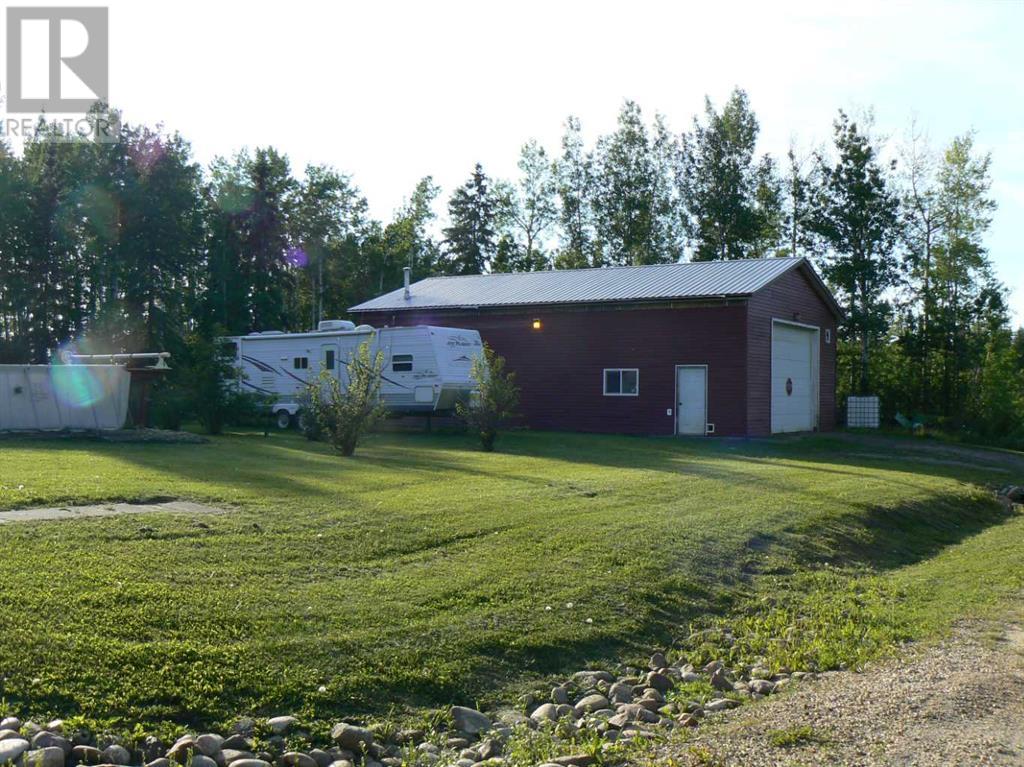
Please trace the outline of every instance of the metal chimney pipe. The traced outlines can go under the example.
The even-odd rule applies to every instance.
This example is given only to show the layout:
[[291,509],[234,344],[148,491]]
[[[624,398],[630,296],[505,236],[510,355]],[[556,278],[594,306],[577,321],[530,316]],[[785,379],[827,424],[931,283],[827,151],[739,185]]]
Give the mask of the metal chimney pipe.
[[407,266],[403,268],[404,278],[404,298],[408,301],[411,297],[410,287],[411,271],[411,267]]

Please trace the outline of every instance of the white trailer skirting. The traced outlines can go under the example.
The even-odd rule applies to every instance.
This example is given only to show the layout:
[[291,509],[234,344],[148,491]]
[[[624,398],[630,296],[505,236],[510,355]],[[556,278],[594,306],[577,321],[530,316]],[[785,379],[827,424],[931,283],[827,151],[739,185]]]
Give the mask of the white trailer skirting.
[[111,430],[123,428],[127,417],[131,375],[122,365],[0,365],[0,431],[82,429]]

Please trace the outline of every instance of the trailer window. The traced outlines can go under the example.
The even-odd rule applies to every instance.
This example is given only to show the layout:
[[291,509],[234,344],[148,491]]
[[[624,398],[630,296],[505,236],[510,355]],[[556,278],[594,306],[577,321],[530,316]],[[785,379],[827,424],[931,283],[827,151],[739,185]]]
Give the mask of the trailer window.
[[294,369],[299,370],[308,369],[308,357],[295,357],[293,363]]
[[325,350],[324,363],[324,368],[332,371],[335,367],[335,350],[329,349]]
[[638,385],[639,373],[638,369],[605,369],[603,372],[604,396],[638,396]]
[[395,355],[392,358],[392,372],[408,372],[413,370],[413,355],[405,354]]

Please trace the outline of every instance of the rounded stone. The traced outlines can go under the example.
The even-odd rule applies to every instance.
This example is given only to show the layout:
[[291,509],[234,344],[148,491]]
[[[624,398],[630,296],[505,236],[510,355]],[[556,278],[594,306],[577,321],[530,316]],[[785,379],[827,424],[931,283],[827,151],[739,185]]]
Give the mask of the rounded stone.
[[371,746],[374,742],[374,735],[369,729],[346,723],[338,723],[332,728],[331,737],[341,748],[356,751],[360,751]]
[[274,735],[283,735],[289,732],[298,722],[297,718],[293,716],[278,716],[267,720],[267,724]]
[[255,755],[251,750],[235,749],[223,749],[221,755],[225,764],[232,764],[237,761],[248,759],[254,759]]
[[23,759],[24,763],[32,767],[64,767],[66,758],[66,755],[63,749],[57,746],[50,746],[32,750],[25,752]]
[[211,757],[198,753],[193,753],[188,763],[192,767],[218,767],[217,762]]
[[551,703],[545,703],[540,706],[530,714],[530,718],[534,721],[539,723],[548,722],[555,722],[558,718],[558,705]]
[[304,753],[292,751],[284,753],[281,757],[280,762],[287,767],[318,767],[317,762],[310,756]]
[[223,737],[214,733],[206,733],[198,736],[195,740],[195,744],[201,754],[208,757],[213,757],[221,751],[224,741]]
[[243,735],[235,733],[222,741],[221,745],[221,749],[225,750],[230,749],[241,751],[252,751],[252,743]]
[[109,764],[126,766],[131,764],[131,754],[124,747],[117,744],[113,744],[104,749],[101,753],[101,760],[105,763]]
[[0,764],[17,761],[30,747],[29,741],[22,738],[8,738],[0,741]]
[[652,672],[648,674],[646,681],[648,687],[652,687],[663,693],[669,691],[673,685],[673,681],[667,675],[652,671]]
[[601,709],[608,708],[610,704],[608,700],[604,695],[598,694],[592,694],[586,696],[576,703],[574,709],[574,713],[578,716]]
[[485,732],[491,728],[491,720],[481,712],[471,708],[460,706],[453,706],[450,711],[451,716],[457,729],[463,732],[471,734],[477,734]]
[[319,767],[330,767],[330,765],[334,759],[329,753],[321,749],[311,749],[309,752],[309,756],[314,760]]
[[34,749],[38,749],[50,747],[57,747],[61,749],[66,757],[71,753],[73,746],[72,742],[61,736],[49,731],[42,731],[32,738],[32,745]]

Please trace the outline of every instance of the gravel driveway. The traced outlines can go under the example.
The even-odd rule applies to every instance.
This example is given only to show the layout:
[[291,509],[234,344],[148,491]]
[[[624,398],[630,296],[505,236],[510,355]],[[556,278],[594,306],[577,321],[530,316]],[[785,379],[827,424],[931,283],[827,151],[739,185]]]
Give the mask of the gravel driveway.
[[722,716],[717,723],[707,722],[690,743],[672,746],[656,760],[661,763],[726,766],[827,765],[943,767],[985,765],[1024,765],[1024,628],[1016,623],[961,626],[942,644],[911,650],[900,659],[874,665],[863,673],[835,673],[805,684],[789,693]]

